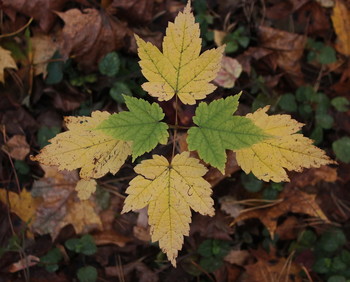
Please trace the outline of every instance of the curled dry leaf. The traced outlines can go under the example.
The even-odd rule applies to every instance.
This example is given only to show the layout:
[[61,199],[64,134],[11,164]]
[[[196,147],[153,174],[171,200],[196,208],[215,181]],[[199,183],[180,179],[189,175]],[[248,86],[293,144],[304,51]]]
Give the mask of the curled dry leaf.
[[60,11],[68,0],[29,0],[31,1],[23,0],[3,0],[2,2],[4,9],[11,9],[17,12],[22,13],[28,16],[33,18],[38,21],[40,26],[43,31],[48,32],[54,23],[56,16],[53,11]]
[[219,86],[226,88],[231,88],[234,86],[235,82],[240,75],[242,71],[242,65],[235,59],[230,57],[224,56],[222,59],[221,64],[221,68],[218,73],[216,78],[214,80],[215,83]]
[[0,46],[0,82],[4,83],[5,82],[4,75],[4,70],[7,68],[17,69],[17,66],[14,60],[11,55],[11,53],[10,51],[5,49]]
[[25,136],[21,135],[15,135],[9,139],[6,143],[6,144],[1,147],[2,150],[6,152],[13,158],[17,160],[24,160],[27,155],[28,155],[30,151],[30,147],[27,142]]
[[59,40],[60,51],[64,58],[68,58],[70,56],[75,56],[75,60],[77,60],[82,67],[96,68],[98,62],[103,56],[112,51],[118,50],[124,46],[124,40],[126,36],[130,35],[130,31],[125,24],[118,22],[103,11],[99,11],[95,9],[86,9],[82,11],[75,9],[71,9],[65,12],[61,12],[57,13],[61,19],[65,22],[61,37]]

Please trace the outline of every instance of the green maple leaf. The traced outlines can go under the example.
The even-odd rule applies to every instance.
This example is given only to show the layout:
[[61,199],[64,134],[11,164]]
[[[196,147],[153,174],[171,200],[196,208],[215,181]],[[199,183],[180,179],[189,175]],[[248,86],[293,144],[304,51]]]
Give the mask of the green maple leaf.
[[124,98],[129,111],[126,111],[111,115],[108,119],[101,123],[96,129],[100,129],[105,133],[119,140],[132,141],[132,155],[133,161],[139,156],[155,148],[158,143],[166,144],[169,135],[167,130],[168,126],[164,122],[160,122],[164,117],[164,113],[158,104],[154,103],[151,104],[144,100],[124,95]]
[[193,118],[194,123],[199,127],[192,127],[188,132],[187,142],[190,150],[197,150],[200,157],[206,162],[223,172],[225,167],[226,159],[226,149],[236,150],[248,147],[269,137],[248,118],[232,115],[237,110],[240,94],[223,99],[218,99],[209,104],[204,103],[200,103]]

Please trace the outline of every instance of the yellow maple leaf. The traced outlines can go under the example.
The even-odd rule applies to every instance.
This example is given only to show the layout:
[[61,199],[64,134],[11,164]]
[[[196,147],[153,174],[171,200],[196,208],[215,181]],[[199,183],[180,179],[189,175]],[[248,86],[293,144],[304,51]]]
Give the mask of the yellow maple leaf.
[[270,116],[266,114],[269,107],[260,109],[253,113],[246,116],[247,118],[251,119],[254,123],[265,131],[265,133],[271,135],[273,138],[266,139],[248,148],[236,151],[236,158],[238,163],[246,173],[252,172],[256,177],[265,181],[275,181],[273,182],[290,181],[285,170],[293,171],[300,171],[304,168],[317,167],[327,164],[334,163],[325,153],[324,151],[314,146],[313,141],[296,132],[304,125],[294,120],[288,115],[274,115]]
[[178,14],[174,23],[169,23],[163,43],[162,47],[163,53],[156,47],[149,42],[146,42],[139,37],[135,35],[138,46],[138,53],[141,60],[140,64],[143,74],[148,81],[142,85],[143,89],[148,92],[151,96],[157,97],[160,101],[169,100],[175,95],[185,104],[195,104],[197,100],[202,99],[215,90],[217,87],[210,83],[215,77],[220,68],[220,63],[222,56],[224,46],[206,51],[200,56],[201,44],[199,24],[195,22],[194,16],[191,12],[190,1],[189,1],[183,12]]
[[11,55],[11,53],[10,51],[5,49],[0,46],[0,82],[4,83],[5,82],[4,77],[4,69],[6,68],[10,68],[17,69],[17,66],[14,60]]
[[201,177],[208,171],[197,159],[189,157],[189,152],[184,152],[175,156],[170,164],[164,156],[154,155],[153,159],[144,161],[135,167],[135,171],[140,174],[130,182],[130,185],[126,191],[128,195],[124,203],[123,213],[133,210],[138,210],[148,205],[148,212],[152,241],[159,241],[160,248],[166,253],[168,258],[175,267],[176,263],[176,257],[183,244],[183,236],[189,234],[189,224],[191,221],[191,208],[196,211],[204,215],[214,216],[213,201],[211,198],[211,185]]
[[59,134],[49,141],[52,143],[44,147],[38,155],[32,158],[32,160],[38,161],[46,165],[52,165],[57,166],[61,169],[71,170],[81,168],[80,175],[82,179],[99,178],[109,172],[115,174],[124,163],[126,159],[131,153],[131,143],[125,141],[117,140],[105,134],[100,131],[94,130],[101,122],[111,115],[107,112],[94,111],[91,117],[66,117],[65,120],[68,131]]
[[20,194],[11,191],[7,191],[3,189],[0,189],[0,199],[4,204],[8,204],[7,197],[7,192],[11,211],[17,214],[23,221],[28,223],[30,227],[35,219],[36,210],[42,201],[41,199],[33,198],[30,192],[25,189],[22,190]]

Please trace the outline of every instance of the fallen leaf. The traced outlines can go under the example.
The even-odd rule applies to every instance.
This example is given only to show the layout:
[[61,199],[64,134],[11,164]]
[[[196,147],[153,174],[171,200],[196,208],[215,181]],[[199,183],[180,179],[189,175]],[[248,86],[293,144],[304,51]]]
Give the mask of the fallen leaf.
[[307,39],[306,36],[301,35],[280,30],[265,26],[259,26],[259,37],[261,41],[261,45],[265,48],[275,50],[270,56],[273,63],[273,69],[275,70],[278,66],[286,72],[292,75],[295,80],[301,80],[301,69],[300,60],[303,55]]
[[243,209],[243,208],[239,203],[238,205],[237,200],[235,197],[231,196],[226,196],[219,198],[220,207],[222,211],[234,218],[235,218],[240,214]]
[[223,45],[224,43],[224,38],[227,36],[228,32],[219,30],[215,30],[213,31],[214,35],[214,41],[216,45],[217,46],[219,47]]
[[40,34],[31,38],[32,50],[33,56],[34,74],[37,75],[43,74],[43,77],[46,78],[47,74],[47,66],[49,62],[50,58],[51,59],[58,48],[57,42],[50,36],[42,34]]
[[76,196],[75,188],[79,179],[77,171],[58,171],[57,167],[41,165],[45,172],[45,176],[39,180],[34,181],[31,193],[34,197],[43,199],[41,205],[37,207],[37,211],[35,220],[32,225],[32,231],[42,235],[48,233],[52,235],[53,240],[57,237],[61,229],[67,225],[72,224],[77,234],[87,233],[92,230],[98,229],[102,229],[102,223],[97,213],[97,208],[93,199],[81,201]]
[[316,2],[318,2],[321,6],[325,8],[329,8],[333,7],[335,3],[334,4],[334,0],[316,0]]
[[154,0],[113,0],[111,7],[116,8],[117,10],[116,14],[118,17],[125,18],[130,22],[133,22],[137,24],[143,24],[151,22],[153,16]]
[[306,214],[310,216],[319,218],[324,221],[328,223],[328,219],[320,208],[316,201],[316,195],[308,194],[297,189],[285,189],[280,195],[278,201],[273,205],[269,207],[265,208],[261,208],[251,209],[247,211],[243,211],[233,222],[233,224],[242,221],[252,218],[257,218],[265,225],[268,230],[270,234],[271,238],[273,238],[277,227],[279,217],[285,214],[290,212],[297,213]]
[[272,181],[277,182],[290,181],[285,169],[292,171],[300,171],[304,168],[317,167],[323,165],[335,163],[320,149],[313,145],[313,140],[306,138],[301,134],[297,133],[303,125],[295,120],[289,115],[266,115],[269,106],[259,109],[255,112],[246,116],[253,121],[255,125],[263,129],[264,133],[273,137],[270,139],[268,138],[245,149],[236,150],[236,158],[238,163],[247,174],[251,172],[258,178],[265,181]]
[[107,53],[121,49],[124,45],[124,41],[125,37],[130,35],[130,31],[124,23],[118,22],[108,15],[103,10],[99,11],[95,9],[86,9],[82,11],[75,9],[71,9],[65,12],[57,12],[59,16],[65,23],[59,43],[60,52],[65,59],[74,56],[76,61],[80,64],[81,67],[90,68],[97,68],[97,62]]
[[[263,251],[259,251],[264,254],[262,255],[255,255],[257,262],[254,264],[243,266],[245,267],[247,276],[245,281],[254,282],[260,282],[283,281],[289,281],[300,282],[304,280],[300,277],[300,273],[302,270],[300,266],[291,260],[291,258],[287,259],[283,257],[277,257],[272,254],[268,254]],[[257,254],[258,252],[254,252]]]
[[8,50],[3,48],[0,45],[0,82],[5,83],[4,72],[5,69],[8,68],[17,69],[17,66],[12,56],[11,55],[11,51]]
[[83,201],[89,199],[90,197],[96,190],[97,183],[96,182],[94,179],[84,180],[86,179],[82,179],[80,180],[79,180],[75,188],[75,189],[78,193],[78,198]]
[[219,86],[226,88],[231,88],[235,85],[235,81],[237,80],[240,75],[242,71],[242,65],[235,59],[230,57],[224,56],[222,59],[221,64],[221,68],[217,74],[217,76],[214,80],[214,84],[215,83]]
[[38,21],[40,26],[43,31],[48,32],[51,28],[56,18],[54,11],[60,11],[68,0],[33,0],[29,1],[23,0],[2,0],[3,7],[9,9],[9,8],[17,12],[22,13],[28,16],[33,18]]
[[336,0],[333,9],[333,13],[331,17],[332,19],[334,29],[337,35],[337,41],[335,47],[337,51],[349,57],[350,53],[350,11],[347,7],[347,3],[342,0]]
[[296,217],[297,216],[288,216],[281,224],[277,226],[276,233],[278,236],[279,240],[295,240],[297,239],[299,234],[300,234],[300,230],[303,225],[303,223],[301,219]]
[[17,272],[24,269],[37,265],[40,261],[40,258],[32,255],[27,255],[29,256],[25,256],[25,258],[21,259],[17,262],[10,265],[7,269],[8,272],[13,273]]
[[123,236],[113,230],[103,230],[102,232],[94,233],[93,235],[95,243],[97,246],[111,244],[116,245],[120,247],[124,247],[126,244],[132,240],[132,238]]
[[142,85],[143,89],[149,93],[152,97],[157,97],[159,101],[167,101],[176,95],[183,103],[192,105],[196,103],[196,100],[203,99],[217,88],[211,83],[220,67],[220,62],[224,48],[211,49],[206,51],[200,56],[201,44],[199,24],[195,22],[195,18],[191,12],[190,1],[189,1],[183,12],[178,14],[174,23],[169,23],[163,42],[163,53],[156,47],[147,41],[147,43],[139,37],[135,35],[138,46],[138,54],[141,60],[139,63],[143,74],[148,81]]
[[60,170],[66,169],[71,170],[81,168],[80,175],[82,179],[98,178],[103,176],[109,172],[115,174],[124,163],[126,159],[131,153],[131,149],[130,142],[126,142],[114,139],[100,131],[94,130],[99,124],[111,115],[107,112],[94,111],[91,117],[66,117],[65,120],[68,131],[59,134],[49,141],[52,143],[42,149],[38,155],[32,158],[32,160],[38,161],[44,164],[58,166]]
[[2,150],[6,152],[13,158],[17,160],[24,160],[29,153],[30,151],[30,147],[28,144],[24,135],[13,135],[1,148]]
[[304,187],[310,185],[310,186],[314,186],[320,182],[322,181],[327,182],[333,183],[337,181],[338,177],[336,168],[332,168],[328,166],[322,166],[319,168],[313,168],[309,169],[304,172],[294,176],[295,177],[291,178],[291,183],[286,184],[291,187]]
[[189,224],[191,221],[191,209],[205,215],[214,215],[213,202],[210,196],[211,193],[210,184],[201,177],[208,171],[197,159],[189,157],[189,152],[185,152],[176,155],[170,164],[164,156],[154,155],[152,159],[143,161],[134,168],[139,175],[131,181],[129,186],[126,191],[128,195],[124,204],[123,213],[133,210],[138,210],[148,205],[148,213],[151,230],[152,241],[159,241],[160,248],[166,253],[168,258],[175,267],[176,263],[176,257],[183,244],[183,236],[189,234]]
[[21,191],[20,195],[11,191],[7,191],[3,189],[0,189],[0,199],[4,204],[8,204],[7,199],[7,192],[8,194],[11,213],[12,212],[16,214],[25,222],[31,227],[36,218],[36,210],[43,200],[32,197],[31,193],[24,189]]
[[252,257],[250,253],[246,250],[232,250],[224,257],[224,261],[225,261],[229,263],[234,264],[241,266],[245,265],[250,258]]

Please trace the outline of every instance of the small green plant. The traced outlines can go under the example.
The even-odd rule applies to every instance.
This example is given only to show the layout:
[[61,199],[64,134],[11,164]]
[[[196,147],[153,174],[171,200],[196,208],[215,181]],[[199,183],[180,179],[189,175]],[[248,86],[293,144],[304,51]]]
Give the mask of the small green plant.
[[223,264],[223,259],[228,253],[230,249],[230,242],[219,240],[213,239],[210,239],[206,240],[199,246],[197,251],[201,256],[199,263],[202,268],[208,272],[212,272],[216,270],[222,266]]
[[320,64],[330,64],[336,62],[337,58],[336,57],[336,52],[331,46],[327,45],[320,41],[316,41],[312,39],[308,39],[307,44],[307,48],[310,50],[307,56],[308,63],[309,62],[317,62]]
[[45,267],[45,269],[49,272],[54,272],[58,270],[59,269],[59,265],[58,264],[63,258],[63,256],[61,252],[58,248],[54,248],[50,250],[49,251],[46,255],[45,255],[40,258],[40,265]]
[[222,42],[226,44],[225,52],[228,54],[236,52],[240,47],[245,48],[247,48],[250,42],[250,38],[246,30],[243,26],[239,26],[237,29],[230,33],[226,35]]
[[90,255],[94,254],[97,250],[97,248],[92,236],[88,234],[87,234],[85,235],[84,235],[80,238],[73,238],[66,241],[65,244],[66,248],[74,252],[86,255]]

